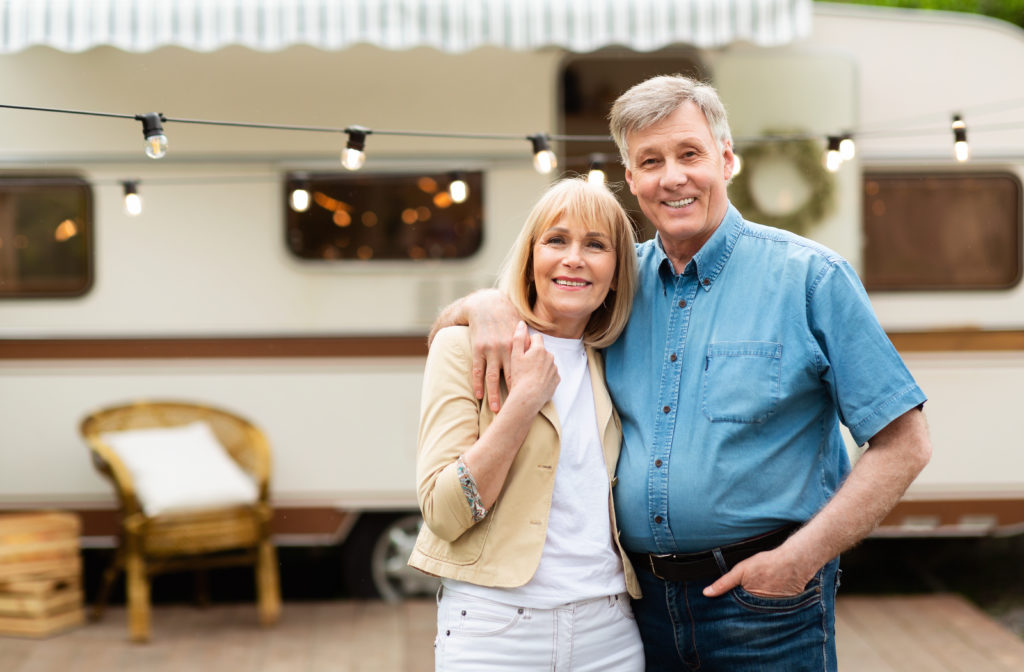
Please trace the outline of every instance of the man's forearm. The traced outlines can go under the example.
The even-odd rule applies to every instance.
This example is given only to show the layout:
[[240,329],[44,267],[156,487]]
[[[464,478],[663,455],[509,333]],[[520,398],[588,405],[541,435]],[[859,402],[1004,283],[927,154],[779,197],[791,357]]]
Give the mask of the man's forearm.
[[428,349],[432,342],[438,331],[449,326],[464,325],[468,325],[468,317],[466,313],[465,307],[469,297],[462,297],[443,309],[436,319],[432,326],[428,335],[427,341]]

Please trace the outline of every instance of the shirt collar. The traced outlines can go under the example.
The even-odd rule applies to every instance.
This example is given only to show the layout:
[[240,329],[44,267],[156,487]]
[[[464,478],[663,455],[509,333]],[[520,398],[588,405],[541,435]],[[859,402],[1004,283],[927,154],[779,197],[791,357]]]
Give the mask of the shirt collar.
[[[684,269],[683,274],[696,274],[700,286],[706,290],[710,289],[730,257],[743,227],[743,218],[735,207],[730,204],[720,225]],[[655,236],[659,274],[666,281],[675,277],[674,267],[665,252],[659,235]]]

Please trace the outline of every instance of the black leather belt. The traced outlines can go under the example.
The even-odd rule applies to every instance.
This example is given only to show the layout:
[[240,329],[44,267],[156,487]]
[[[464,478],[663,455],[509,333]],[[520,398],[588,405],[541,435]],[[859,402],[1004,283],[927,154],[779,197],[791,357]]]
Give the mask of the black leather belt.
[[728,570],[743,560],[758,553],[776,548],[801,526],[794,523],[764,534],[714,549],[691,553],[661,554],[628,552],[628,556],[636,569],[651,572],[658,578],[677,582],[717,578],[723,574],[715,557],[715,550],[720,551]]

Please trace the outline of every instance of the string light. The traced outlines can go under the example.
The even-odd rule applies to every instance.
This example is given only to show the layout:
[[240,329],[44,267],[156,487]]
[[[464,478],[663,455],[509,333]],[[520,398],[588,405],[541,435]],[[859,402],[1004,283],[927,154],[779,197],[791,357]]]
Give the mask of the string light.
[[839,136],[827,136],[827,147],[825,159],[825,166],[828,171],[833,173],[838,171],[842,161],[840,149],[841,139]]
[[468,198],[469,193],[469,189],[467,184],[460,173],[456,172],[451,174],[451,180],[448,188],[448,192],[453,202],[461,204],[465,202]]
[[952,120],[952,127],[954,135],[954,154],[958,162],[965,162],[969,157],[969,150],[967,142],[966,128],[966,124],[959,114],[954,114]]
[[147,156],[153,159],[158,159],[162,158],[166,155],[168,142],[161,123],[166,120],[162,113],[147,113],[143,114],[135,115],[135,119],[141,121],[143,128],[143,133],[145,140],[145,152]]
[[365,143],[367,134],[371,133],[370,129],[360,126],[352,126],[345,129],[345,131],[348,135],[348,140],[345,149],[342,151],[341,160],[342,165],[347,169],[353,171],[359,170],[365,164]]
[[606,175],[604,169],[604,156],[600,154],[592,154],[589,161],[588,182],[596,184],[604,184],[606,180]]
[[842,136],[840,141],[839,148],[840,156],[843,161],[848,161],[853,159],[856,154],[856,149],[852,134],[847,133]]
[[549,136],[545,134],[535,134],[528,137],[532,143],[533,159],[533,164],[538,173],[544,174],[548,174],[552,172],[557,165],[557,159],[549,144]]
[[139,194],[136,181],[123,181],[124,199],[124,207],[127,214],[131,216],[138,216],[142,211],[142,201]]

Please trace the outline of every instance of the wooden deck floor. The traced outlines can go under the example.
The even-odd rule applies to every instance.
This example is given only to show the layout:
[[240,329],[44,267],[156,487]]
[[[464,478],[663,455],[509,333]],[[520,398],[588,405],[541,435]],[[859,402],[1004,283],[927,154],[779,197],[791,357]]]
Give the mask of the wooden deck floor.
[[[339,601],[318,603],[287,602],[280,624],[267,629],[258,627],[254,605],[215,605],[202,610],[186,606],[160,606],[154,610],[152,642],[140,645],[127,642],[124,608],[111,608],[104,619],[43,640],[0,637],[0,669],[4,672],[158,672],[186,670],[212,670],[218,672],[417,672],[433,670],[432,644],[435,613],[432,601],[418,601],[395,605],[369,601]],[[950,594],[906,597],[841,596],[837,611],[840,669],[844,672],[944,672],[948,671],[995,672],[1024,670],[1024,642],[961,598]]]

